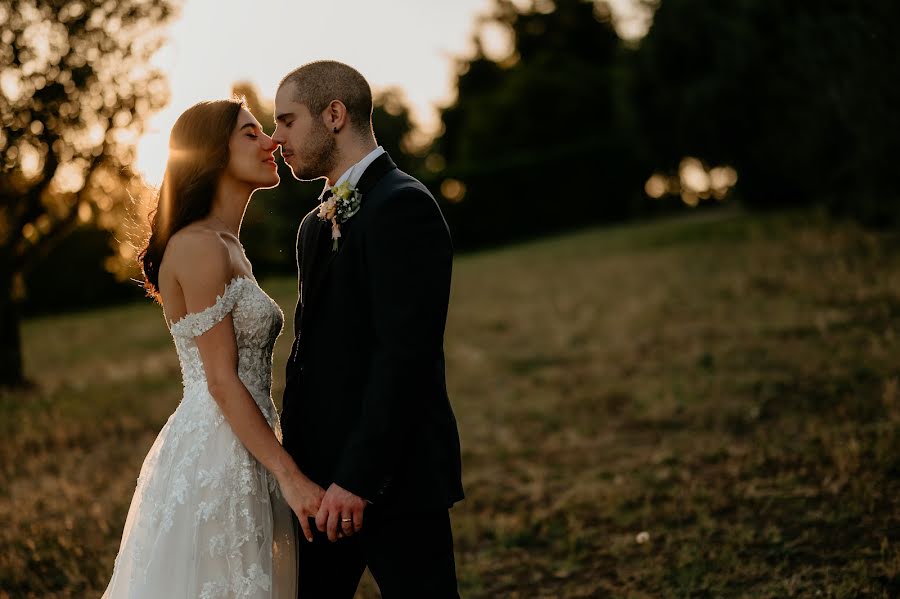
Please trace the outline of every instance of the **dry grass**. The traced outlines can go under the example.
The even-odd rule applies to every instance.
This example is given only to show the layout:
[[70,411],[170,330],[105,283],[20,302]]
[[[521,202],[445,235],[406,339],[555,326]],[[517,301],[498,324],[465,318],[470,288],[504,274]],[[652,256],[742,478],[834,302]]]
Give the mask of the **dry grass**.
[[[878,235],[804,215],[761,218],[734,215],[718,219],[694,218],[598,230],[458,259],[446,347],[452,399],[460,423],[467,499],[453,510],[460,587],[464,597],[890,597],[900,595],[900,335],[900,240],[894,235]],[[178,401],[181,382],[174,351],[157,309],[144,305],[28,322],[25,333],[27,365],[41,389],[0,398],[0,597],[78,597],[99,595],[108,578],[139,465],[154,436]],[[281,278],[264,285],[287,312],[293,307],[293,280]],[[280,393],[289,338],[282,335],[276,351],[276,394]],[[378,596],[368,580],[358,595]]]

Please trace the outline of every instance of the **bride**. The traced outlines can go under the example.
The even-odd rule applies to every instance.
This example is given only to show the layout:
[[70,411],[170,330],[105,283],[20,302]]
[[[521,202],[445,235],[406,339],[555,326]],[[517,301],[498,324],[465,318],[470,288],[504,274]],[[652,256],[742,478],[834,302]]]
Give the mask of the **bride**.
[[163,307],[181,365],[184,389],[182,401],[162,429],[144,461],[125,524],[119,551],[104,599],[213,598],[293,599],[296,595],[296,544],[290,510],[296,513],[305,536],[310,539],[309,517],[314,517],[325,492],[302,473],[282,447],[279,419],[270,394],[273,345],[283,326],[283,314],[273,300],[257,285],[239,239],[241,221],[253,190],[275,186],[279,181],[273,154],[277,146],[239,100],[224,100],[198,103],[180,115],[171,132],[169,158],[148,243],[141,256],[146,289]]

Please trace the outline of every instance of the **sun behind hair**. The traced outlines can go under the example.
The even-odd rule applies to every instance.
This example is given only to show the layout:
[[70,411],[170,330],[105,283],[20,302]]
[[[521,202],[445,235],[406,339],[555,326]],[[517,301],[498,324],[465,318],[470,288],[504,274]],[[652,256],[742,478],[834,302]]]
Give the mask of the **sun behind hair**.
[[145,247],[138,256],[144,278],[144,286],[149,296],[162,303],[159,291],[159,269],[168,242],[175,233],[186,226],[209,215],[218,182],[229,162],[229,140],[244,104],[240,98],[198,102],[181,114],[173,126],[169,141],[169,155],[162,183],[157,194],[157,206],[150,216],[150,234]]

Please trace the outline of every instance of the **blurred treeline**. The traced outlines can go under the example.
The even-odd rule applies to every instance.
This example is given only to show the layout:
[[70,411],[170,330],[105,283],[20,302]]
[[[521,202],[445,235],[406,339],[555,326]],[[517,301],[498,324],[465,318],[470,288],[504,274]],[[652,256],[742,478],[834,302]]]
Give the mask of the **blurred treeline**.
[[[887,0],[730,0],[724,3],[701,0],[637,0],[653,18],[643,38],[622,40],[605,1],[536,0],[530,4],[499,0],[480,27],[506,30],[512,41],[508,56],[488,55],[476,32],[476,55],[458,61],[457,100],[441,111],[441,133],[429,144],[416,143],[409,112],[399,90],[381,90],[373,119],[377,136],[402,168],[424,180],[441,202],[460,252],[570,228],[736,202],[753,209],[776,209],[815,205],[870,226],[896,226],[900,214],[897,185],[890,163],[900,152],[900,42],[892,30],[900,20],[900,3]],[[44,312],[72,308],[141,295],[134,281],[117,282],[103,267],[115,245],[105,231],[83,223],[26,276],[26,313]],[[258,276],[294,272],[293,247],[299,218],[314,206],[322,183],[299,184],[281,164],[281,187],[256,194],[246,218],[242,235]],[[271,102],[247,84],[237,84],[234,91],[245,96],[262,124],[271,124]]]

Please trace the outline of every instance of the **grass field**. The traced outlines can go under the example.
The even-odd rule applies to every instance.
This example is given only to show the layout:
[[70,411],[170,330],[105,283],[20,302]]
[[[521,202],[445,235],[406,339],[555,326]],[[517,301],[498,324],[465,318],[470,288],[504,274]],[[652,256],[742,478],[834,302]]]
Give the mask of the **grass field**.
[[[827,222],[808,214],[760,217],[725,213],[594,230],[457,259],[446,346],[451,397],[460,425],[467,499],[452,511],[461,591],[463,597],[900,597],[900,237]],[[156,433],[180,400],[180,376],[174,350],[158,309],[149,304],[29,321],[24,329],[27,369],[39,389],[0,397],[0,597],[98,597],[108,579],[139,466]],[[293,279],[264,280],[263,285],[289,315],[295,302]],[[286,333],[277,345],[275,393],[279,398],[290,337]],[[370,580],[358,596],[377,597]]]

